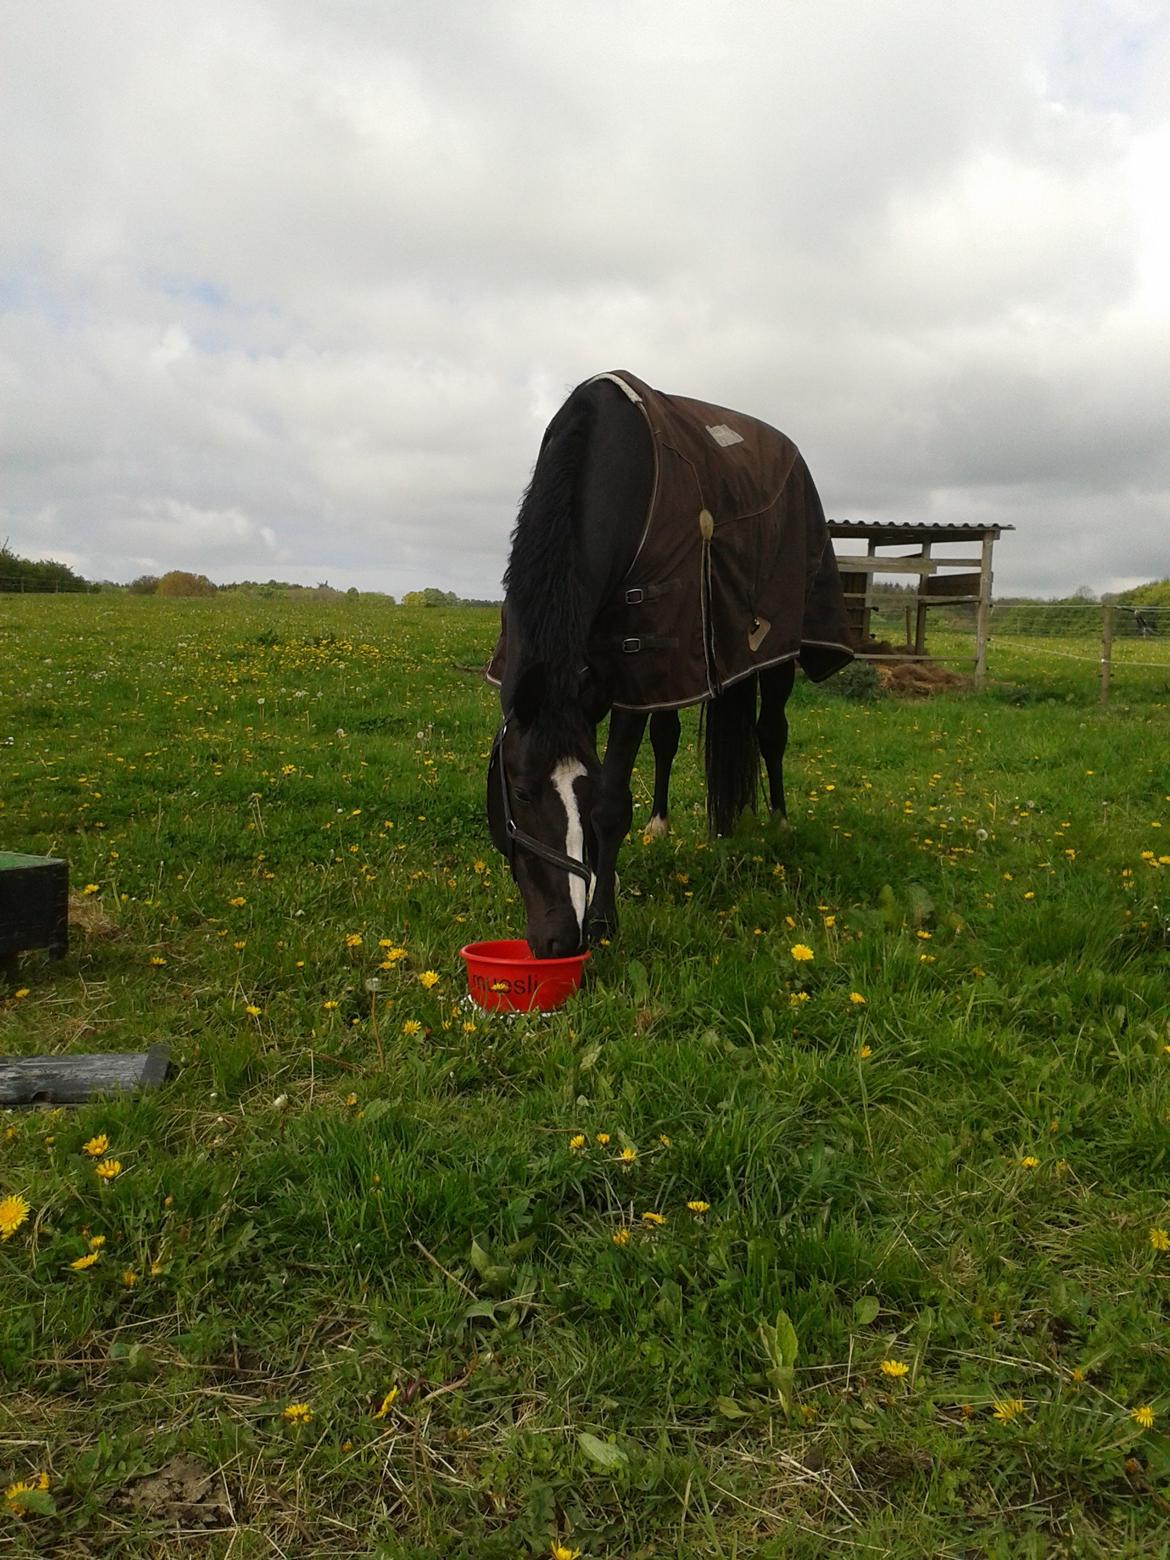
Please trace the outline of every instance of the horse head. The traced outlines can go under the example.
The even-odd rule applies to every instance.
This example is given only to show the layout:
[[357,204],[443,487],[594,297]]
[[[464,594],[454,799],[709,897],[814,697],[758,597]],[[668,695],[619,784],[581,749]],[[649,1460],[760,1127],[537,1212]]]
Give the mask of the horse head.
[[595,882],[596,842],[591,819],[600,781],[600,766],[588,698],[581,689],[568,696],[550,686],[543,663],[530,665],[502,691],[503,719],[494,740],[487,774],[487,814],[493,844],[506,858],[525,904],[528,942],[535,958],[550,958],[580,953],[586,942],[586,917]]

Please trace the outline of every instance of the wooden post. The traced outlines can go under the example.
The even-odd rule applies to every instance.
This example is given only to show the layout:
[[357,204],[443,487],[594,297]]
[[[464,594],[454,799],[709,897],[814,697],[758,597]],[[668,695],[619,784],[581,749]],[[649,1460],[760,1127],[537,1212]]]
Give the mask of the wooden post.
[[[927,570],[920,574],[916,595],[916,609],[914,647],[915,654],[920,656],[925,654],[926,605],[925,598],[925,582],[934,570]],[[924,561],[931,560],[931,543],[928,539],[922,546],[921,557]]]
[[976,647],[974,679],[976,689],[980,690],[985,686],[986,678],[992,584],[992,554],[995,536],[985,533],[982,543],[979,591],[976,614]]
[[1115,608],[1113,603],[1106,603],[1103,608],[1102,629],[1102,640],[1100,664],[1100,702],[1104,704],[1108,703],[1110,686],[1111,664],[1111,656],[1113,637]]

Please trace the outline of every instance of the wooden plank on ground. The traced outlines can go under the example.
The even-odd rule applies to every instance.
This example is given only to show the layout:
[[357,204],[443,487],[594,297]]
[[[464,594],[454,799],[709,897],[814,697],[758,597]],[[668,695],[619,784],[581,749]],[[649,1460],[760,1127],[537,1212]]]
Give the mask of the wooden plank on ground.
[[109,1053],[31,1057],[0,1060],[0,1105],[80,1104],[98,1095],[142,1088],[156,1088],[164,1081],[169,1065],[169,1047],[160,1042],[144,1053]]

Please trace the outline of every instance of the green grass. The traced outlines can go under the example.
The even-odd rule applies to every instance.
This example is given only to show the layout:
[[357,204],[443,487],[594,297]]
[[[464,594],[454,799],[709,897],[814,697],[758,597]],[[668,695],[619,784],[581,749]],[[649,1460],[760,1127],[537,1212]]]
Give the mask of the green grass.
[[[624,848],[620,938],[595,953],[585,990],[558,1014],[514,1020],[467,1010],[458,948],[465,939],[519,931],[522,908],[482,823],[483,772],[497,710],[473,670],[491,650],[491,612],[388,609],[375,603],[164,602],[103,597],[0,600],[0,847],[69,857],[77,912],[67,959],[27,955],[0,991],[0,1051],[13,1055],[171,1046],[173,1075],[158,1093],[0,1119],[0,1197],[24,1197],[31,1214],[0,1246],[0,1482],[50,1477],[23,1517],[0,1508],[0,1554],[71,1556],[209,1555],[504,1560],[579,1549],[584,1560],[651,1557],[1170,1555],[1170,1392],[1164,1312],[1170,1091],[1168,678],[1156,669],[1114,674],[1114,703],[1098,707],[1094,667],[994,644],[986,695],[854,702],[798,684],[787,772],[792,834],[749,818],[733,841],[707,842],[691,713],[676,773],[673,835]],[[185,1508],[144,1480],[181,1453],[195,1468]],[[83,1145],[101,1135],[122,1171],[103,1183]],[[639,821],[649,812],[649,752],[635,780]]]

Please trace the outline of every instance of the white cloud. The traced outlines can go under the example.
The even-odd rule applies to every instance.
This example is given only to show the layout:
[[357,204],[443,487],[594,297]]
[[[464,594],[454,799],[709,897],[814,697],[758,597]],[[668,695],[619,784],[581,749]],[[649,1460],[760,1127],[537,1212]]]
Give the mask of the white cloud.
[[603,367],[627,366],[656,384],[751,410],[786,428],[804,447],[831,513],[1017,523],[996,557],[1001,585],[1057,590],[1127,574],[1168,573],[1170,250],[1164,193],[1170,168],[1170,29],[1154,0],[975,0],[789,5],[651,0],[641,7],[485,0],[415,10],[217,0],[182,9],[118,0],[100,10],[20,0],[6,12],[6,92],[0,104],[0,395],[5,527],[19,550],[67,549],[92,574],[130,578],[148,559],[228,578],[260,575],[493,593],[543,424],[572,384]]

